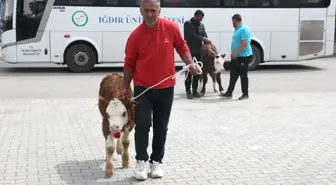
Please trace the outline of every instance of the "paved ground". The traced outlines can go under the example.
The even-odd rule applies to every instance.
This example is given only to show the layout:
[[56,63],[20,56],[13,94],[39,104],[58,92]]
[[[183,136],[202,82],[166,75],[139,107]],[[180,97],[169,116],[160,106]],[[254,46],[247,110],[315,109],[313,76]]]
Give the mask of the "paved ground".
[[[96,104],[99,81],[112,70],[111,68],[99,69],[89,74],[69,74],[66,69],[55,67],[49,68],[13,68],[1,63],[0,76],[0,184],[18,184],[65,185],[76,184],[87,185],[94,184],[98,185],[143,184],[205,184],[249,184],[253,185],[274,184],[336,184],[336,127],[335,123],[336,111],[336,86],[334,80],[336,76],[336,58],[329,58],[288,65],[270,65],[250,73],[251,99],[246,101],[222,100],[210,89],[213,84],[209,83],[207,97],[201,100],[186,100],[183,93],[183,82],[178,82],[174,107],[170,123],[164,167],[166,175],[163,179],[149,180],[139,183],[132,178],[132,169],[121,169],[121,156],[114,156],[117,165],[116,176],[108,180],[103,179],[104,155],[104,141],[101,133],[100,118]],[[224,87],[228,85],[228,74],[224,73],[222,78]],[[240,95],[240,82],[236,85],[235,98]],[[134,158],[134,146],[132,142],[131,154]]]

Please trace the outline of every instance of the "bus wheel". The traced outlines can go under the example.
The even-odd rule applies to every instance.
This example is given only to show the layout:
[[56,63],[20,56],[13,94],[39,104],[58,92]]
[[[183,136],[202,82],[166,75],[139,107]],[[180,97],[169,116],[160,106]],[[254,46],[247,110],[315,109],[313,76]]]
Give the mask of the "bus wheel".
[[65,61],[68,67],[72,72],[81,73],[86,72],[90,72],[94,67],[96,63],[97,59],[96,53],[93,48],[86,44],[80,43],[79,44],[75,44],[71,46],[67,49],[65,57]]
[[252,60],[249,64],[249,71],[250,71],[254,70],[258,68],[259,64],[261,61],[261,52],[259,48],[259,46],[258,48],[255,44],[251,44],[251,45],[253,52],[253,56]]

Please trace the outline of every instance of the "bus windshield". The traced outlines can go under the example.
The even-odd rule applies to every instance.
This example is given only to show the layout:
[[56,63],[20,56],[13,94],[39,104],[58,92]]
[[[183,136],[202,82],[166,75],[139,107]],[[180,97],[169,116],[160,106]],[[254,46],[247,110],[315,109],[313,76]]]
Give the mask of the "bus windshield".
[[45,9],[45,6],[47,2],[47,0],[17,0],[17,4],[16,23],[16,37],[17,41],[20,41],[34,38],[36,36],[38,29],[40,23]]
[[3,0],[5,1],[4,10],[0,13],[2,13],[1,17],[3,18],[3,26],[2,31],[4,31],[11,30],[13,27],[13,20],[14,0]]

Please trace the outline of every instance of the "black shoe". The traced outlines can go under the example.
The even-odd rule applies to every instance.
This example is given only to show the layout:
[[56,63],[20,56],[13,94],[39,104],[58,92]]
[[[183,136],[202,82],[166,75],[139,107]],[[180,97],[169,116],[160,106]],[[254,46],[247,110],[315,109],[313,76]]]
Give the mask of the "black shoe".
[[193,92],[193,95],[192,93],[193,97],[198,98],[202,97],[200,96],[202,95],[197,92]]
[[219,97],[220,96],[223,97],[227,99],[232,99],[232,95],[231,95],[226,92],[227,93],[220,93]]
[[250,97],[247,95],[242,95],[242,96],[237,99],[240,100],[248,99]]
[[189,91],[185,92],[187,93],[187,98],[189,99],[193,99],[193,96],[191,92]]

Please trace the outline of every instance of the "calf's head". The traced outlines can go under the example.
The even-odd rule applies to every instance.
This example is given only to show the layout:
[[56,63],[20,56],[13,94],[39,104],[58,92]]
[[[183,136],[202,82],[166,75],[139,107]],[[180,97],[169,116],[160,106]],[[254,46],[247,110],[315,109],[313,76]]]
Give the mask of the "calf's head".
[[223,68],[224,62],[225,54],[216,54],[216,56],[214,58],[214,73],[218,73],[224,70],[224,66]]
[[129,128],[133,126],[133,122],[135,105],[135,101],[130,98],[120,97],[116,98],[113,98],[109,101],[103,100],[106,106],[107,106],[106,111],[106,117],[108,121],[108,127],[110,131],[112,134],[117,133],[128,130]]
[[126,107],[119,99],[115,98],[116,99],[111,100],[108,105],[106,111],[107,117],[109,124],[109,128],[111,132],[112,133],[116,133],[120,132],[123,128],[128,122],[129,121],[129,117],[128,112]]

